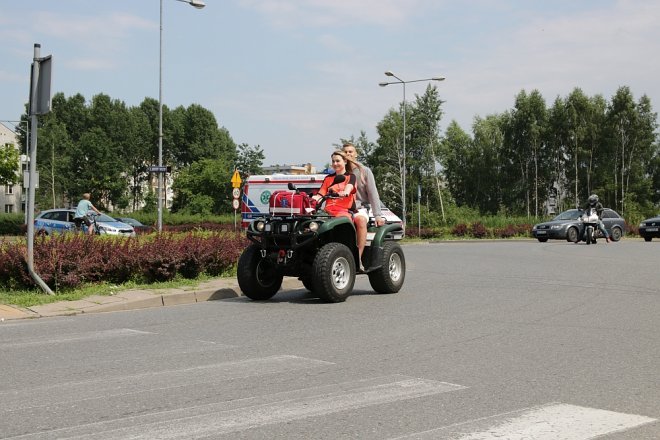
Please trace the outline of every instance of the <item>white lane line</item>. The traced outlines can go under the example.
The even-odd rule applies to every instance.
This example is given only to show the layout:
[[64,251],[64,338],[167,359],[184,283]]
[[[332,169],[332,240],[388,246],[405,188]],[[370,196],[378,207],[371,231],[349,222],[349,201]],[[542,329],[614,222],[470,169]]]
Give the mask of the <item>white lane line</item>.
[[649,417],[559,403],[550,404],[528,408],[496,415],[397,438],[397,440],[436,440],[440,439],[449,440],[555,440],[559,439],[570,440],[586,440],[613,433],[623,431],[656,421],[657,420]]
[[117,377],[116,376],[69,383],[49,385],[0,393],[0,414],[14,412],[37,407],[45,407],[68,402],[80,402],[93,399],[106,399],[110,397],[129,395],[206,383],[214,383],[244,378],[306,369],[317,368],[334,364],[330,362],[289,355],[277,355],[268,357],[203,365],[189,368],[154,371]]
[[48,345],[64,343],[85,341],[123,337],[129,336],[152,335],[156,333],[124,328],[126,329],[115,329],[82,333],[76,333],[56,338],[50,338],[46,337],[37,339],[31,339],[20,341],[14,341],[7,343],[0,343],[0,349],[12,348],[31,347],[43,345]]
[[25,435],[11,438],[38,439],[73,438],[101,440],[132,439],[182,439],[211,437],[234,432],[311,417],[324,415],[376,405],[411,399],[464,389],[461,385],[395,375],[378,378],[312,388],[250,398],[239,401],[224,402],[133,417]]

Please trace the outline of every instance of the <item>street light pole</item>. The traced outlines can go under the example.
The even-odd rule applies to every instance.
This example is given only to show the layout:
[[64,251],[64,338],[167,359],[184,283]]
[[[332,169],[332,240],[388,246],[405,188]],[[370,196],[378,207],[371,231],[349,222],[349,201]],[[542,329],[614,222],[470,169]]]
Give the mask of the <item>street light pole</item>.
[[[160,22],[159,45],[159,121],[158,144],[158,195],[157,199],[158,205],[158,213],[157,228],[158,232],[162,232],[163,198],[167,195],[163,193],[164,174],[161,170],[163,169],[163,154],[162,150],[163,138],[163,69],[162,65],[163,55],[163,0],[160,0]],[[198,9],[202,9],[207,5],[201,0],[176,0],[188,4]]]
[[403,124],[402,160],[402,217],[404,232],[406,227],[406,218],[407,214],[406,205],[406,177],[407,179],[406,170],[406,84],[415,82],[438,81],[442,81],[446,78],[441,76],[436,77],[406,81],[400,78],[390,71],[386,71],[384,75],[396,78],[399,81],[387,82],[383,82],[379,83],[379,86],[384,87],[391,84],[402,84],[403,88],[403,108],[402,112]]

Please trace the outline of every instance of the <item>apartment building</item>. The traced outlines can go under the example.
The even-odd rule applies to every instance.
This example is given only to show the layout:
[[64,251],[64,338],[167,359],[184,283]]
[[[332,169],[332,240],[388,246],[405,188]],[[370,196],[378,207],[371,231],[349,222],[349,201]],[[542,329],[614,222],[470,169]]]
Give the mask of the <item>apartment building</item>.
[[[16,173],[20,176],[19,181],[16,185],[4,185],[0,186],[0,213],[24,213],[26,208],[26,190],[25,192],[22,185],[23,181],[23,171],[27,170],[28,159],[26,155],[21,154],[18,168],[16,169]],[[2,123],[0,123],[0,146],[11,145],[17,150],[21,152],[17,133]]]

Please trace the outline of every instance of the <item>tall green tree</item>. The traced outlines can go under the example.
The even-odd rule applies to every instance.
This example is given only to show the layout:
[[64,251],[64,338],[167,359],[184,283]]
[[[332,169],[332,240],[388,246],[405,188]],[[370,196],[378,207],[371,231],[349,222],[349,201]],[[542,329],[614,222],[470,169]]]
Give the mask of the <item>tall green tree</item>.
[[546,174],[547,167],[541,168],[541,162],[547,155],[546,151],[545,132],[547,121],[547,113],[544,99],[538,90],[533,90],[529,95],[523,90],[516,96],[514,108],[509,115],[506,133],[506,156],[509,160],[508,173],[509,180],[514,198],[508,201],[515,204],[515,200],[523,200],[527,216],[531,216],[533,207],[534,216],[538,216],[540,199],[545,197],[547,178]]
[[250,175],[260,174],[262,172],[263,162],[265,156],[262,148],[258,145],[250,146],[246,143],[243,143],[238,146],[237,158],[235,166],[240,173],[243,179]]
[[17,172],[19,163],[19,152],[13,144],[8,143],[0,146],[0,186],[8,185],[12,186],[18,183],[19,176]]
[[220,159],[201,159],[182,169],[173,184],[174,198],[172,212],[186,212],[196,214],[205,214],[209,213],[218,214],[230,212],[231,208],[231,179],[234,169],[232,164]]

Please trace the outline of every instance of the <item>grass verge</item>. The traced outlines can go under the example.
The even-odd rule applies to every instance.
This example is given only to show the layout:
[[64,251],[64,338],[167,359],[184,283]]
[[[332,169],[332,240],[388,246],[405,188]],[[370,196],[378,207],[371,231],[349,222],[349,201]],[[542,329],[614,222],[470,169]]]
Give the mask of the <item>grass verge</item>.
[[[115,295],[123,291],[136,289],[151,290],[175,288],[182,288],[185,290],[193,289],[203,282],[218,277],[211,277],[207,275],[201,275],[194,279],[187,279],[180,277],[170,281],[157,283],[144,284],[133,282],[129,282],[118,285],[107,283],[91,284],[83,286],[79,288],[64,292],[59,292],[54,295],[49,295],[39,290],[4,291],[0,291],[0,304],[12,305],[22,307],[28,307],[64,301],[73,301],[96,295],[107,296]],[[223,274],[223,277],[228,277],[235,276],[235,268],[227,273]]]

